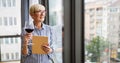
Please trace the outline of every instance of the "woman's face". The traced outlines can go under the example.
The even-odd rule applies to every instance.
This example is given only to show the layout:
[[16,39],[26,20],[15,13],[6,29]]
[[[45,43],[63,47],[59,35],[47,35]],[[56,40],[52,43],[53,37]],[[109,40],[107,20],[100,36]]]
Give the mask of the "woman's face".
[[31,15],[35,22],[36,21],[43,22],[45,18],[46,13],[45,8],[40,9],[42,10],[36,11]]

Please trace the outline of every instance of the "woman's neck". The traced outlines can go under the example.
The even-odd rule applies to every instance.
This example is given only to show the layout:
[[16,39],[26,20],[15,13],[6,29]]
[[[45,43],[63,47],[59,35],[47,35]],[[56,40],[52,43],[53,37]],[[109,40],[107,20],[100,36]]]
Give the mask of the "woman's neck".
[[41,29],[42,27],[42,23],[40,22],[34,22],[34,26],[35,24],[36,28]]

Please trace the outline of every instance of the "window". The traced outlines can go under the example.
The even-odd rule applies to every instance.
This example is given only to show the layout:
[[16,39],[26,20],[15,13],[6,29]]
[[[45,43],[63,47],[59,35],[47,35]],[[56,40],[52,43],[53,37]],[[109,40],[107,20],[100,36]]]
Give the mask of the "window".
[[14,25],[17,25],[17,20],[15,16],[14,18],[13,22],[14,20]]
[[4,38],[5,40],[5,44],[9,44],[9,38]]
[[12,17],[9,17],[9,24],[12,25],[13,25],[13,22]]
[[19,59],[19,53],[17,51],[15,54],[16,59]]
[[0,0],[0,8],[2,4],[2,0]]
[[13,40],[15,38],[9,38],[12,40],[10,41],[12,45],[14,43]]
[[63,62],[62,58],[63,60],[62,55],[62,28],[64,24],[63,23],[63,4],[62,0],[56,0],[52,1],[54,0],[49,0],[49,23],[52,27],[53,25],[54,35],[55,40],[56,39],[54,43],[55,52],[55,56],[56,60],[55,58],[55,63],[62,63]]
[[2,52],[1,56],[1,60],[5,59],[4,58],[4,54]]
[[7,26],[8,24],[7,16],[6,18],[5,16],[3,22],[4,20],[4,26]]
[[0,39],[0,44],[3,44],[3,39]]
[[9,60],[10,59],[9,54],[10,53],[6,53],[6,60]]
[[11,0],[7,0],[8,7],[11,7]]
[[15,54],[11,53],[11,59],[14,59],[14,55]]
[[16,5],[16,0],[12,0],[12,4],[14,8]]
[[2,0],[2,7],[6,7],[6,0]]
[[18,43],[18,38],[15,38],[15,43]]

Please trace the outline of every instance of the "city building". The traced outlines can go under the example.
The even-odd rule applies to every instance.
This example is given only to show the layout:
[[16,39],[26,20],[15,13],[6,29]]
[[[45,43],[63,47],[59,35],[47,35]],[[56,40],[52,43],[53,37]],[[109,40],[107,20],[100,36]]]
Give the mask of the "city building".
[[0,59],[1,57],[0,61],[7,61],[20,60],[21,56],[21,35],[20,37],[21,31],[21,0],[0,0],[0,11],[1,9],[0,16]]
[[[109,59],[113,57],[116,58],[118,58],[118,55],[120,59],[120,5],[119,7],[120,1],[118,0],[110,0],[104,1],[106,0],[102,0],[100,1],[94,1],[85,3],[85,38],[86,42],[89,42],[93,38],[97,36],[103,37],[106,42],[108,42],[108,47],[109,51],[108,52],[110,53],[107,53],[109,58]],[[114,50],[114,54],[112,53]]]
[[[120,1],[118,0],[114,1],[116,2],[112,2],[112,4],[108,6],[108,23],[107,21],[108,25],[108,33],[107,37],[108,35],[108,40],[111,44],[111,46],[112,50],[116,50],[116,54],[115,54],[117,58],[117,55],[120,59],[120,5],[119,7]],[[111,52],[112,52],[112,51],[111,50]]]
[[[89,22],[86,24],[85,25],[90,28],[88,28],[90,31],[91,32],[85,31],[85,35],[87,33],[88,34],[89,32],[89,36],[88,40],[90,39],[90,40],[95,37],[97,36],[101,36],[102,37],[107,38],[107,11],[104,9],[108,9],[107,8],[106,4],[108,4],[106,1],[106,3],[102,3],[105,1],[101,1],[97,2],[99,1],[93,1],[95,2],[91,2],[85,3],[85,14],[87,14],[88,16],[85,15],[85,22]],[[84,36],[87,37],[88,37],[88,36]]]

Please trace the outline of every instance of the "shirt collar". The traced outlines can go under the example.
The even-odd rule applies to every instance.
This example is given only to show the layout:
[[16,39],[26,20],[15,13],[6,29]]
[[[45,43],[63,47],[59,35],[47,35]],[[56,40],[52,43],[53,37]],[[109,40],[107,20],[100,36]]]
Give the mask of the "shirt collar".
[[46,24],[42,23],[42,29],[45,29],[45,25]]
[[[45,29],[45,25],[46,24],[42,23],[42,29],[41,27],[42,30]],[[36,26],[35,27],[37,30]]]

